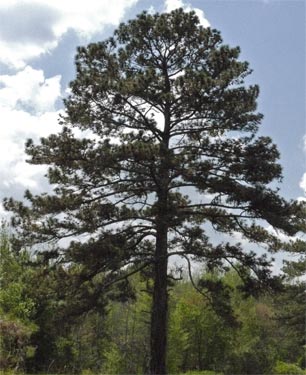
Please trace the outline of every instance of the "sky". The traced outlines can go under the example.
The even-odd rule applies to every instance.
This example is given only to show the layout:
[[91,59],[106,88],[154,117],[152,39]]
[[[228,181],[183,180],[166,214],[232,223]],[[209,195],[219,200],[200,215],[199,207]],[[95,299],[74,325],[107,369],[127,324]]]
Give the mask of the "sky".
[[[220,30],[225,44],[241,47],[241,60],[248,60],[253,71],[246,83],[258,83],[260,87],[259,111],[265,114],[259,133],[271,137],[278,146],[280,152],[284,178],[280,187],[282,195],[289,199],[306,199],[306,186],[305,71],[305,0],[143,0],[73,0],[0,0],[0,201],[5,197],[22,198],[24,190],[29,188],[35,193],[49,190],[48,183],[44,177],[44,167],[30,165],[25,162],[24,145],[28,138],[38,139],[60,130],[57,120],[60,112],[63,108],[62,100],[67,94],[68,83],[75,77],[74,58],[77,46],[105,39],[110,36],[119,23],[133,18],[142,11],[157,12],[170,11],[180,6],[187,10],[195,10],[204,26]],[[0,219],[7,216],[0,203]]]

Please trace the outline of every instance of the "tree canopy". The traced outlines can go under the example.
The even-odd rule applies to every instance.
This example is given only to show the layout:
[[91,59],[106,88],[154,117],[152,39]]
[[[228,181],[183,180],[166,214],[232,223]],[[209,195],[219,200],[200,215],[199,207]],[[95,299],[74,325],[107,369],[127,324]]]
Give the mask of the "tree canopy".
[[[263,116],[255,111],[259,89],[257,85],[247,86],[244,81],[251,72],[248,63],[239,60],[240,49],[224,45],[219,31],[202,27],[196,14],[179,9],[169,13],[151,15],[145,12],[135,19],[120,25],[111,38],[79,48],[76,57],[76,79],[70,83],[71,93],[65,101],[65,114],[61,120],[63,131],[42,139],[38,145],[29,140],[26,145],[29,163],[49,165],[47,176],[53,188],[53,194],[34,195],[29,191],[25,192],[26,204],[8,198],[4,206],[15,213],[12,223],[17,228],[20,243],[53,243],[53,249],[50,255],[69,263],[74,262],[80,266],[80,283],[89,283],[94,290],[92,301],[107,296],[111,285],[119,281],[121,294],[129,290],[127,279],[130,274],[145,272],[153,279],[152,297],[150,370],[152,374],[166,374],[167,318],[169,271],[168,259],[175,254],[185,260],[191,272],[191,260],[204,262],[209,269],[225,269],[229,265],[234,266],[244,283],[246,293],[276,286],[275,279],[271,276],[270,263],[266,256],[256,256],[255,252],[247,253],[239,242],[227,241],[221,236],[210,240],[206,230],[210,226],[217,232],[230,235],[239,233],[240,237],[271,252],[282,250],[302,251],[306,244],[302,240],[284,243],[267,228],[267,224],[290,236],[305,230],[305,210],[302,203],[285,201],[270,183],[281,179],[281,167],[278,162],[279,152],[270,138],[256,135]],[[222,290],[222,283],[207,282],[196,289]]]

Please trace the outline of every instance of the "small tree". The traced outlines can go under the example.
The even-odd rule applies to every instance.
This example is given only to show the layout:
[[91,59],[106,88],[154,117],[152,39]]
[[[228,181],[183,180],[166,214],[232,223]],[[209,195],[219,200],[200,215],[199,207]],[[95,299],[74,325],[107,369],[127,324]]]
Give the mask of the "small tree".
[[[265,245],[268,250],[275,251],[282,248],[282,244],[263,227],[264,221],[292,236],[302,227],[302,207],[295,202],[287,203],[267,184],[281,177],[281,168],[277,161],[279,153],[269,137],[256,137],[256,132],[262,118],[261,114],[255,112],[259,86],[244,87],[244,79],[250,72],[247,62],[238,61],[239,49],[223,45],[219,31],[203,28],[194,12],[185,13],[180,8],[170,13],[150,15],[144,12],[135,19],[119,26],[112,37],[105,41],[78,48],[76,59],[77,76],[71,84],[71,95],[65,100],[66,114],[62,120],[63,132],[42,139],[37,146],[30,139],[25,146],[31,164],[49,164],[48,179],[54,186],[54,194],[32,195],[28,190],[24,197],[29,201],[28,205],[10,199],[5,202],[6,208],[16,213],[13,222],[23,237],[33,243],[73,238],[66,249],[57,247],[67,261],[82,264],[82,281],[90,284],[103,295],[114,282],[127,279],[129,274],[146,270],[154,281],[152,292],[150,372],[154,374],[166,374],[167,308],[168,302],[167,285],[168,258],[177,254],[187,261],[190,271],[190,259],[205,261],[210,268],[219,267],[237,262],[241,265],[237,270],[246,283],[248,289],[271,285],[269,263],[265,257],[257,258],[254,253],[246,254],[239,245],[221,241],[217,246],[210,243],[205,231],[210,223],[216,231],[228,234],[238,232],[251,242]],[[244,267],[250,268],[252,272],[245,272]],[[86,234],[86,240],[77,238]]]
[[28,293],[28,289],[30,284],[31,272],[27,266],[29,258],[26,253],[22,253],[16,254],[12,252],[10,241],[10,235],[8,229],[5,224],[1,224],[0,229],[0,371],[20,370],[24,370],[25,362],[27,358],[34,354],[35,349],[30,344],[30,340],[37,327],[33,322],[33,316],[36,308],[35,302]]
[[302,253],[299,259],[292,261],[285,261],[285,265],[282,269],[286,277],[285,287],[282,294],[276,296],[274,302],[276,306],[276,320],[278,324],[278,331],[279,345],[278,350],[279,358],[289,363],[296,363],[301,367],[305,369],[306,367],[306,354],[305,350],[306,340],[305,333],[306,329],[305,312],[306,286],[305,276],[306,272],[306,268],[305,249],[303,255]]

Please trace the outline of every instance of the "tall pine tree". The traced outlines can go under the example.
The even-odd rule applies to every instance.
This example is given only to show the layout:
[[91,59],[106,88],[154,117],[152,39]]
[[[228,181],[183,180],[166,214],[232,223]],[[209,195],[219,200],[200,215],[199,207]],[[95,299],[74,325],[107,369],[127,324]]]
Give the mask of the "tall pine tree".
[[62,120],[63,128],[61,133],[44,138],[36,145],[30,139],[25,147],[31,164],[49,164],[47,177],[54,187],[53,194],[32,195],[28,190],[25,195],[28,204],[6,199],[6,208],[14,212],[13,223],[18,230],[20,243],[56,242],[65,238],[70,244],[59,248],[52,255],[62,256],[66,261],[80,264],[81,281],[93,287],[92,300],[108,293],[109,287],[118,281],[125,281],[132,272],[147,271],[154,282],[152,292],[150,373],[166,374],[168,259],[174,255],[182,256],[190,269],[190,260],[204,261],[209,268],[233,265],[245,281],[246,289],[256,289],[273,284],[267,259],[244,251],[240,245],[220,239],[219,244],[214,245],[209,241],[206,231],[210,224],[217,232],[228,234],[239,233],[244,238],[271,251],[282,249],[284,245],[264,227],[264,222],[292,236],[303,228],[303,207],[295,202],[286,202],[268,183],[281,178],[281,168],[277,161],[280,155],[270,138],[255,136],[263,115],[256,112],[256,101],[259,91],[258,85],[245,87],[244,79],[251,72],[247,62],[238,61],[239,49],[224,45],[218,31],[202,27],[194,12],[186,13],[180,8],[170,13],[150,15],[142,12],[136,19],[120,25],[110,39],[78,48],[76,59],[76,79],[71,82],[71,94],[65,101],[66,113]]

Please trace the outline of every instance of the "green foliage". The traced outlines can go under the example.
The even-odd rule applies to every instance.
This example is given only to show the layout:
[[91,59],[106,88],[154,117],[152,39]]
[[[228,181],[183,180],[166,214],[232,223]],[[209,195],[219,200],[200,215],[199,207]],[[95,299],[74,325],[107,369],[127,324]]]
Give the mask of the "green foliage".
[[279,361],[278,361],[275,366],[273,370],[273,373],[276,375],[305,375],[306,373],[306,371],[302,370],[301,368],[294,364],[287,363]]
[[14,369],[23,369],[26,359],[34,354],[35,348],[30,345],[30,336],[37,330],[37,326],[33,323],[32,318],[35,311],[35,303],[28,294],[27,283],[30,278],[31,270],[26,267],[29,258],[26,252],[22,252],[18,254],[13,252],[10,243],[10,238],[7,227],[2,226],[0,234],[0,330],[0,369],[7,371]]
[[[221,368],[220,364],[223,362],[227,352],[230,347],[232,340],[227,324],[221,317],[217,315],[210,304],[210,300],[204,298],[187,282],[178,285],[173,297],[172,306],[170,306],[169,341],[168,360],[168,369],[170,373],[175,373],[179,372],[183,369],[189,369],[196,368],[200,370],[209,369],[213,370]],[[179,346],[180,350],[176,350]]]
[[[149,311],[151,303],[150,283],[138,275],[133,276],[131,282],[136,299],[125,302],[113,301],[108,307],[107,317],[96,312],[87,313],[78,318],[63,314],[64,301],[60,301],[55,289],[63,287],[60,276],[62,271],[57,272],[49,265],[49,272],[32,262],[23,265],[23,271],[32,275],[24,279],[28,283],[26,289],[33,288],[27,297],[31,299],[35,307],[31,317],[26,319],[39,327],[34,332],[18,319],[2,321],[2,344],[6,351],[2,351],[2,367],[13,368],[19,363],[19,368],[26,368],[30,373],[40,372],[65,373],[109,373],[118,374],[123,373],[144,374],[148,369],[149,347]],[[197,292],[188,280],[184,280],[172,286],[170,293],[168,351],[168,373],[209,374],[232,374],[237,373],[252,374],[255,368],[263,374],[280,373],[295,373],[297,366],[285,364],[289,357],[292,363],[300,361],[303,346],[297,339],[303,336],[299,330],[301,326],[291,325],[291,319],[275,319],[279,313],[286,315],[290,310],[290,306],[296,306],[297,300],[293,298],[294,285],[299,292],[299,284],[290,284],[288,290],[276,298],[266,295],[257,299],[253,297],[245,298],[238,287],[242,282],[233,270],[224,274],[200,274],[197,279],[222,280],[223,284],[229,286],[231,308],[238,323],[233,328],[224,316],[214,309],[208,294],[204,297]],[[12,346],[17,337],[21,345],[19,348]],[[10,362],[5,362],[5,353],[10,353]],[[13,275],[6,274],[10,280],[14,280]],[[210,291],[203,289],[203,294]],[[43,278],[39,278],[43,270]],[[276,364],[277,359],[283,361]]]
[[5,315],[17,319],[19,319],[24,322],[28,322],[35,309],[33,300],[28,295],[26,288],[26,283],[30,276],[30,270],[26,268],[26,264],[29,260],[29,256],[24,251],[18,254],[13,253],[12,249],[11,249],[9,236],[5,228],[0,232],[0,283],[1,287],[0,292],[0,312]]
[[[141,374],[148,369],[149,347],[149,316],[152,299],[146,291],[146,284],[139,275],[134,275],[131,282],[135,290],[136,300],[122,303],[118,302],[113,302],[110,307],[106,318],[107,334],[110,341],[115,345],[115,349],[119,352],[122,359],[121,364],[121,373]],[[114,349],[111,346],[111,351]]]
[[81,375],[93,375],[96,374],[89,369],[84,369],[83,371],[82,369]]
[[105,359],[105,363],[103,366],[103,371],[107,374],[120,374],[124,372],[122,372],[123,364],[123,359],[119,349],[115,346],[117,345],[113,345],[109,347],[109,348],[104,354]]
[[31,335],[34,329],[24,324],[19,321],[14,320],[10,320],[5,317],[0,321],[0,335],[1,339],[0,350],[0,368],[5,370],[14,369],[21,369],[24,367],[24,363],[28,355],[33,355],[33,351],[36,348],[29,346],[29,340]]
[[306,270],[304,266],[305,248],[301,247],[298,252],[302,256],[296,261],[285,261],[283,269],[286,282],[284,290],[274,298],[275,312],[275,318],[278,329],[278,354],[282,361],[288,363],[297,363],[301,368],[306,369],[306,355],[305,348],[306,340],[305,333],[306,329],[305,310],[306,288],[306,284],[304,279]]

